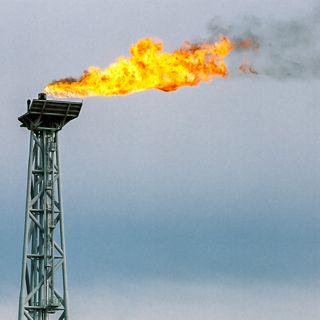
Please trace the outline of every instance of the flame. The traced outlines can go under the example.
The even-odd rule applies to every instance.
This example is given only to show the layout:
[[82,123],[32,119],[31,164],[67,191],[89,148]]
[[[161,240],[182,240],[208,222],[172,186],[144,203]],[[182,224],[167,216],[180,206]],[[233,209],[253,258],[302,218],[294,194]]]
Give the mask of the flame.
[[104,70],[97,67],[89,67],[82,75],[79,79],[67,78],[52,82],[46,86],[44,90],[47,94],[58,97],[112,96],[119,95],[123,95],[150,89],[157,89],[165,91],[172,91],[183,86],[194,86],[204,81],[206,82],[217,76],[225,77],[228,72],[224,58],[233,49],[233,45],[229,39],[223,36],[215,43],[204,42],[199,44],[193,44],[186,42],[178,49],[170,53],[163,52],[163,43],[149,38],[144,38],[132,45],[130,51],[132,57],[120,57],[116,62],[112,64]]
[[235,47],[236,45],[237,49],[241,49],[246,50],[251,49],[255,51],[258,51],[260,47],[260,45],[257,39],[256,38],[246,37],[248,38],[238,39],[235,42]]

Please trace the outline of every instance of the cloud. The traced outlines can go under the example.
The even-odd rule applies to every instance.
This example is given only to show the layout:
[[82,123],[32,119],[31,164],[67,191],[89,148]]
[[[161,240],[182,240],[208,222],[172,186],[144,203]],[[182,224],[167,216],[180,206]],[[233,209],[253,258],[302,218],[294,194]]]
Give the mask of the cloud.
[[0,319],[5,320],[17,319],[18,313],[18,309],[19,297],[18,292],[17,292],[11,288],[6,288],[3,291],[4,288],[0,288]]
[[[69,292],[70,300],[70,311],[72,319],[83,320],[165,320],[210,320],[214,319],[225,320],[313,320],[319,318],[320,314],[319,300],[320,294],[318,283],[308,286],[271,284],[264,282],[254,283],[226,282],[192,282],[158,281],[127,282],[121,281],[115,282],[111,280],[108,284],[104,283],[82,287],[72,287]],[[2,295],[0,305],[0,318],[5,320],[16,319],[18,307],[18,292],[9,288],[7,296]],[[54,316],[48,319],[54,320]]]
[[123,320],[127,319],[134,320],[207,320],[215,318],[221,320],[284,320],[313,320],[320,316],[320,310],[317,304],[319,293],[309,288],[272,286],[266,285],[248,285],[212,283],[206,284],[162,282],[155,283],[140,283],[112,286],[103,286],[92,288],[73,290],[72,307],[72,315],[74,319],[89,320],[93,319],[97,320],[112,319]]

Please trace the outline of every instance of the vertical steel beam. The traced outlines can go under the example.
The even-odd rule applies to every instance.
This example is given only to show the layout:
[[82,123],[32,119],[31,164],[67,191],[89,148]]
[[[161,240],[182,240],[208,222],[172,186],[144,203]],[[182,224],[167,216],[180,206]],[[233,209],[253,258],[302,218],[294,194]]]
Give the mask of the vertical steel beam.
[[[59,174],[57,180],[57,187],[58,197],[60,205],[60,228],[61,244],[61,248],[64,255],[63,263],[62,265],[63,271],[62,275],[63,279],[63,294],[64,294],[63,298],[65,310],[64,311],[64,317],[65,320],[69,320],[69,299],[68,295],[67,276],[66,254],[65,241],[64,223],[63,204],[62,192],[61,179],[61,174],[59,170]],[[59,150],[57,147],[56,154],[56,164],[57,168],[60,168],[59,155]],[[56,135],[56,144],[58,147],[58,132]],[[58,320],[62,320],[63,318],[62,318]]]
[[28,172],[23,251],[21,283],[18,320],[48,320],[50,315],[54,315],[54,319],[69,320],[68,303],[65,246],[64,225],[62,204],[60,170],[58,152],[58,145],[57,130],[30,130],[30,138]]
[[21,283],[20,291],[19,308],[19,314],[18,319],[20,320],[25,319],[24,314],[24,308],[25,292],[29,292],[30,288],[27,288],[28,281],[27,276],[27,261],[28,243],[29,221],[29,207],[30,199],[31,185],[33,161],[33,131],[30,132],[29,155],[28,167],[27,188],[26,200],[25,219],[24,231],[23,252],[22,262]]

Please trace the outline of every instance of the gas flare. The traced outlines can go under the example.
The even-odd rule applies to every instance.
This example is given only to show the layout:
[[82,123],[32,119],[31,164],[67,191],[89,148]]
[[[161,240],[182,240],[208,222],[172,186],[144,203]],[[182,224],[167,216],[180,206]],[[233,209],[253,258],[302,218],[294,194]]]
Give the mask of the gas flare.
[[238,50],[242,49],[245,50],[251,49],[255,51],[258,51],[260,47],[260,45],[257,39],[252,37],[248,37],[246,38],[242,38],[235,40],[235,45]]
[[172,91],[183,86],[194,86],[202,82],[207,82],[217,76],[224,77],[229,73],[224,59],[234,47],[230,40],[223,35],[217,42],[213,43],[206,42],[194,44],[186,42],[178,49],[170,53],[163,51],[163,43],[158,40],[154,40],[150,38],[144,38],[132,45],[130,51],[131,57],[120,57],[116,62],[112,64],[104,70],[97,67],[89,67],[82,75],[79,79],[71,78],[65,78],[51,83],[46,86],[44,90],[47,94],[58,97],[75,97],[124,95],[150,89],[158,89],[164,91]]

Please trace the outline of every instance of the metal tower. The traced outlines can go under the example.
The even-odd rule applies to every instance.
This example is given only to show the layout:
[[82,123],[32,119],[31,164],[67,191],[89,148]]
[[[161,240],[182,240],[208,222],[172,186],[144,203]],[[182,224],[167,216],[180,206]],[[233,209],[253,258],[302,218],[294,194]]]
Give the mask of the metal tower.
[[68,122],[78,117],[82,106],[81,102],[46,100],[46,94],[39,94],[38,99],[28,100],[28,112],[18,118],[22,126],[30,130],[30,141],[27,188],[22,266],[21,283],[18,320],[48,320],[51,313],[52,319],[69,320],[65,245],[64,228],[58,148],[58,132]]

